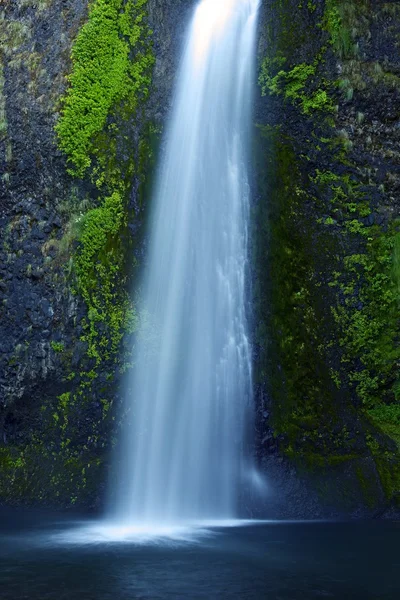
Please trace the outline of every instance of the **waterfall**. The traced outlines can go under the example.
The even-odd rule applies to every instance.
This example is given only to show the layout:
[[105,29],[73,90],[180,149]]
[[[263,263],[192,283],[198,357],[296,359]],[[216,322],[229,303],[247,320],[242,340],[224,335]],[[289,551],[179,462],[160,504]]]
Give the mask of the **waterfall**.
[[246,317],[246,281],[249,208],[249,187],[247,171],[248,132],[250,127],[255,32],[258,0],[201,0],[193,15],[177,79],[172,113],[166,135],[165,149],[158,172],[149,237],[149,251],[142,286],[140,329],[134,349],[135,362],[126,399],[128,412],[122,457],[113,509],[114,517],[125,523],[173,523],[191,520],[228,519],[238,517],[240,488],[251,464],[250,453],[253,410],[250,342]]

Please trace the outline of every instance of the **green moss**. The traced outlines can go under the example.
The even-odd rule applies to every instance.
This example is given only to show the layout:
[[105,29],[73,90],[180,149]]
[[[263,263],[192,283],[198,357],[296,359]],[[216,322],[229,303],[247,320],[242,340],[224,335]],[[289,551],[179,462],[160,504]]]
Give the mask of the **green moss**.
[[400,358],[400,349],[398,343],[398,299],[397,290],[391,276],[393,241],[392,235],[372,230],[366,242],[364,254],[345,257],[342,281],[351,279],[357,287],[357,293],[342,287],[341,298],[345,301],[335,309],[335,317],[343,332],[340,342],[345,349],[343,362],[352,364],[354,368],[350,372],[350,380],[356,384],[358,394],[364,405],[371,407],[377,403],[394,401],[394,386],[397,381],[397,363]]
[[366,91],[373,86],[382,85],[391,90],[400,88],[400,79],[387,62],[372,61],[367,62],[360,56],[358,40],[362,37],[370,38],[372,24],[380,17],[380,11],[386,14],[385,5],[375,7],[371,5],[370,0],[327,0],[322,25],[323,29],[329,33],[331,45],[335,53],[341,60],[341,70],[342,76],[338,83],[346,102],[353,101],[354,91]]
[[0,448],[0,491],[2,498],[11,504],[22,502],[39,503],[58,502],[64,505],[71,505],[85,497],[96,498],[96,490],[102,467],[102,461],[93,454],[88,454],[87,449],[78,453],[74,449],[62,447],[50,442],[47,446],[37,437],[33,437],[30,441],[29,448],[22,450]]
[[[318,453],[317,447],[328,456],[331,452],[328,447],[341,428],[341,416],[336,410],[339,377],[332,381],[325,341],[334,320],[326,315],[326,304],[334,299],[321,296],[320,277],[331,268],[330,247],[334,247],[334,240],[324,226],[313,223],[309,217],[310,212],[315,211],[316,201],[305,189],[305,184],[291,139],[280,134],[279,130],[264,128],[262,132],[262,153],[269,158],[264,167],[269,210],[267,214],[256,213],[257,229],[254,233],[258,255],[254,260],[260,270],[254,292],[257,313],[263,315],[263,326],[256,330],[256,343],[265,350],[265,363],[256,377],[267,379],[274,402],[272,412],[274,432],[285,437],[287,447],[299,457]],[[261,226],[264,219],[267,229]],[[270,244],[267,252],[266,238]]]
[[359,35],[368,33],[369,21],[372,12],[369,0],[326,0],[322,26],[330,35],[330,42],[336,54],[342,59],[353,59],[358,56],[359,51],[356,39]]
[[[77,289],[85,301],[88,307],[88,317],[85,321],[84,326],[85,332],[82,339],[88,343],[88,354],[91,358],[95,358],[97,364],[106,356],[118,351],[120,341],[124,332],[129,327],[134,326],[134,312],[121,281],[123,274],[124,261],[120,236],[122,230],[126,223],[126,215],[122,198],[117,191],[111,196],[105,199],[101,206],[88,211],[84,217],[80,242],[74,261],[75,267]],[[99,323],[104,323],[108,326],[103,335],[99,335]]]
[[[331,198],[330,209],[341,226],[336,235],[343,237],[341,257],[330,285],[337,290],[337,297],[332,309],[336,324],[338,342],[342,349],[341,364],[339,368],[340,378],[346,387],[354,390],[359,402],[364,406],[363,410],[375,427],[398,445],[400,440],[399,399],[396,392],[398,384],[398,365],[400,358],[398,310],[399,302],[398,269],[398,234],[396,222],[392,222],[389,226],[365,225],[363,220],[371,211],[358,183],[347,175],[340,175],[330,172],[317,172],[314,182],[321,186],[321,195]],[[398,493],[400,484],[398,469],[398,452],[386,448],[370,435],[368,444],[372,452],[387,496],[391,498]],[[346,254],[346,248],[359,248],[355,254]]]
[[151,79],[151,70],[154,60],[148,41],[149,31],[144,22],[146,0],[95,0],[91,6],[88,21],[80,31],[72,50],[73,71],[69,77],[70,86],[63,104],[62,117],[56,127],[61,149],[67,154],[72,173],[81,176],[92,163],[94,157],[101,161],[104,149],[97,147],[96,136],[106,127],[109,114],[116,105],[122,102],[128,104],[129,110],[134,111],[147,95]]
[[[117,360],[123,334],[135,328],[135,312],[127,292],[128,273],[125,252],[129,246],[127,231],[127,204],[134,174],[143,177],[137,162],[137,152],[123,130],[122,123],[133,120],[141,110],[148,93],[154,59],[149,29],[145,23],[147,0],[95,0],[90,9],[88,20],[79,33],[72,50],[73,68],[61,118],[57,126],[60,146],[68,156],[72,173],[81,176],[90,168],[89,173],[97,188],[102,192],[94,207],[75,218],[71,231],[78,244],[73,259],[76,291],[82,296],[88,308],[87,317],[81,322],[84,332],[81,338],[87,345],[87,357],[94,360],[97,368],[104,360]],[[84,387],[90,387],[94,378],[88,372],[81,372]]]
[[395,293],[397,297],[400,306],[400,234],[394,235],[393,244],[393,259],[392,276],[395,287]]
[[64,351],[64,343],[61,342],[51,341],[50,344],[51,347],[55,352],[60,353]]
[[323,27],[327,30],[330,35],[330,42],[334,49],[340,57],[348,56],[353,44],[351,32],[347,26],[343,22],[343,17],[342,2],[339,0],[326,0],[326,5],[323,23]]
[[334,104],[332,99],[328,93],[328,85],[326,81],[322,82],[324,87],[321,89],[307,91],[307,86],[316,74],[317,66],[304,63],[298,64],[288,71],[280,70],[274,75],[275,68],[285,62],[283,58],[279,56],[271,60],[268,56],[262,63],[259,78],[259,84],[262,91],[262,95],[269,93],[278,95],[282,94],[285,99],[296,106],[299,106],[302,113],[309,115],[315,112],[322,112],[331,113],[334,109]]
[[397,380],[397,362],[400,358],[400,349],[398,343],[398,324],[397,313],[398,309],[397,256],[396,252],[398,235],[394,224],[384,232],[380,226],[372,225],[366,226],[363,221],[371,212],[364,194],[358,190],[360,185],[353,180],[349,176],[317,171],[313,181],[319,186],[322,195],[330,198],[330,210],[333,216],[328,218],[325,222],[335,219],[340,226],[338,234],[346,239],[345,247],[358,247],[357,253],[342,256],[336,272],[330,285],[337,288],[337,301],[332,310],[341,335],[338,340],[344,351],[342,356],[343,370],[342,377],[348,376],[351,384],[357,386],[357,393],[363,404],[372,407],[377,402],[393,401],[394,395],[393,387]]
[[396,442],[396,444],[400,450],[400,403],[396,404],[386,405],[381,404],[372,409],[368,410],[368,414],[374,424],[384,433]]
[[[88,21],[80,30],[72,50],[73,69],[69,78],[70,86],[64,99],[62,116],[56,128],[61,149],[67,154],[71,173],[81,176],[89,169],[90,177],[101,193],[94,207],[72,219],[68,247],[75,239],[78,243],[73,259],[76,292],[82,296],[88,307],[87,317],[81,322],[84,332],[81,338],[87,345],[87,358],[95,360],[96,368],[105,360],[116,360],[123,334],[135,328],[135,312],[127,292],[128,273],[125,252],[129,245],[127,233],[127,204],[134,174],[142,178],[141,166],[136,164],[137,152],[121,126],[125,122],[132,122],[141,110],[148,93],[154,59],[149,29],[146,24],[146,0],[95,0],[90,9]],[[93,378],[89,372],[81,372],[84,387],[90,387]]]
[[[259,81],[262,93],[277,97],[273,117],[282,115],[277,127],[264,126],[259,128],[266,140],[261,151],[265,161],[257,165],[260,191],[267,207],[258,207],[254,217],[256,254],[253,260],[259,270],[254,290],[256,311],[260,318],[255,341],[262,357],[255,375],[258,381],[267,383],[272,404],[272,427],[285,454],[311,470],[348,462],[356,464],[371,452],[381,480],[375,484],[376,472],[371,470],[371,485],[363,479],[359,486],[370,506],[378,503],[382,487],[389,501],[398,494],[399,432],[397,413],[400,399],[399,350],[400,233],[395,221],[379,216],[376,197],[383,191],[364,172],[352,154],[353,144],[346,131],[335,127],[334,112],[353,99],[353,90],[363,90],[362,78],[393,88],[398,84],[390,79],[391,73],[367,63],[361,72],[357,38],[367,34],[371,16],[367,1],[329,1],[315,9],[322,37],[314,36],[311,44],[301,40],[301,55],[289,19],[300,28],[305,7],[303,1],[294,16],[294,4],[284,1],[275,3],[277,40],[267,25],[268,53],[262,64]],[[338,93],[337,82],[332,79],[332,49],[342,59],[343,75],[348,81]],[[294,125],[301,138],[298,144],[290,135]],[[289,112],[283,103],[290,103],[298,112]],[[359,113],[357,123],[362,125],[363,115]],[[369,469],[360,464],[364,476]],[[354,435],[345,434],[346,425]],[[331,44],[327,44],[327,31]]]
[[17,20],[6,18],[5,13],[1,11],[0,16],[0,46],[3,53],[7,56],[9,56],[17,49],[30,39],[31,35],[31,29],[27,24]]
[[[154,61],[150,31],[146,23],[147,0],[92,0],[88,19],[78,34],[72,49],[72,71],[69,77],[70,84],[62,105],[62,114],[56,128],[60,148],[66,153],[70,174],[87,180],[84,186],[79,181],[72,188],[70,201],[64,205],[63,215],[70,217],[62,240],[52,242],[59,250],[58,261],[64,263],[69,286],[86,306],[86,314],[75,322],[78,333],[70,348],[57,341],[49,342],[53,351],[61,353],[60,359],[66,371],[57,396],[44,398],[42,403],[31,407],[32,429],[26,429],[24,438],[7,450],[0,448],[0,461],[5,467],[0,474],[0,496],[9,500],[59,501],[63,505],[92,503],[97,498],[99,481],[103,480],[104,458],[111,445],[110,436],[115,416],[110,409],[119,371],[130,365],[130,342],[123,342],[123,336],[132,332],[136,325],[135,311],[128,292],[135,265],[128,227],[130,194],[134,181],[142,190],[151,158],[147,141],[150,127],[145,121],[144,108],[149,89]],[[71,369],[71,360],[75,355],[72,349],[79,349],[79,369]]]
[[[70,391],[61,394],[55,399],[49,398],[41,405],[32,405],[30,415],[36,426],[25,430],[23,444],[0,448],[0,496],[10,503],[26,502],[59,503],[65,506],[76,504],[86,505],[94,501],[98,493],[98,485],[103,476],[104,450],[104,441],[100,443],[102,430],[108,415],[101,410],[97,412],[93,406],[86,406],[79,401],[78,395]],[[36,427],[41,423],[41,429]]]

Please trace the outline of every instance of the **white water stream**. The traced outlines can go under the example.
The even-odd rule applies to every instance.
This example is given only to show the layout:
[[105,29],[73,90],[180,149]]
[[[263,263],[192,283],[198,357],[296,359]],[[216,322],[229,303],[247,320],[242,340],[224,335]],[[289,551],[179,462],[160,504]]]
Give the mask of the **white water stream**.
[[201,0],[190,26],[176,86],[173,108],[154,198],[148,261],[142,291],[141,329],[135,348],[135,361],[128,399],[130,413],[113,511],[114,518],[125,524],[151,525],[211,519],[231,519],[238,516],[239,495],[252,464],[250,454],[253,408],[251,372],[251,352],[246,315],[246,286],[249,189],[247,170],[248,133],[250,125],[255,32],[258,0]]

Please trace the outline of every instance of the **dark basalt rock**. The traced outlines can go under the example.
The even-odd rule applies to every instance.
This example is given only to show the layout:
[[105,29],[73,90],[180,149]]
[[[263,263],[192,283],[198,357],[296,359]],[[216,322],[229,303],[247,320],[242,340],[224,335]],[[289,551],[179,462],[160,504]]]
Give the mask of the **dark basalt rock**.
[[[72,256],[59,255],[59,243],[68,228],[68,220],[77,198],[95,198],[93,186],[87,181],[74,179],[67,173],[65,157],[58,151],[54,127],[59,116],[61,98],[67,87],[66,77],[71,68],[70,54],[73,41],[87,17],[88,4],[87,0],[53,0],[39,11],[34,2],[21,6],[13,2],[2,7],[4,20],[0,22],[0,33],[8,42],[0,59],[4,75],[4,90],[0,94],[0,103],[4,103],[7,126],[0,139],[0,248],[0,501],[67,505],[77,502],[87,507],[97,502],[104,484],[99,473],[79,491],[71,489],[73,464],[64,466],[63,481],[53,483],[58,477],[56,441],[47,420],[82,382],[95,366],[95,361],[87,357],[88,343],[80,338],[85,333],[82,324],[87,317],[87,306],[75,293],[68,263]],[[138,122],[126,124],[126,133],[137,147],[143,123],[156,122],[161,126],[170,108],[171,90],[187,20],[194,3],[186,0],[148,0],[149,23],[154,32],[156,62],[152,92]],[[87,391],[76,414],[67,417],[68,408],[65,404],[68,443],[78,449],[85,467],[106,453],[112,434],[111,423],[95,430],[102,417],[104,396],[110,405],[121,400],[118,390],[120,364],[108,364],[107,373],[100,373],[95,388]],[[141,216],[134,212],[130,228],[132,236],[141,235]],[[14,486],[7,485],[9,465],[24,465],[15,471]],[[132,205],[137,205],[138,184],[132,190]],[[25,477],[33,478],[27,489],[23,482]],[[134,251],[142,258],[140,246]],[[44,440],[41,451],[39,439]]]

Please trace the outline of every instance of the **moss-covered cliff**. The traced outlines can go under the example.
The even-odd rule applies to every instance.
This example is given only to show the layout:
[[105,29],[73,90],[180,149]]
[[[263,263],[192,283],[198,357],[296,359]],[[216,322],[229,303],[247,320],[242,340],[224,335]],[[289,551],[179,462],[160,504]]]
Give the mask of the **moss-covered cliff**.
[[256,337],[258,350],[257,377],[259,389],[259,446],[262,457],[287,456],[286,470],[292,463],[318,493],[324,504],[349,513],[366,506],[372,513],[399,502],[400,487],[399,302],[400,265],[399,260],[400,237],[398,197],[399,174],[397,144],[399,138],[400,90],[398,46],[400,39],[400,4],[334,0],[312,2],[264,1],[261,29],[259,84],[262,98],[258,104],[256,134],[257,177],[259,198],[254,208],[254,234]]
[[143,253],[143,227],[146,195],[153,167],[153,151],[167,108],[182,35],[173,35],[178,23],[185,22],[191,3],[154,0],[95,0],[90,3],[78,0],[35,2],[25,0],[3,7],[0,19],[0,34],[2,41],[0,93],[0,156],[3,168],[0,201],[2,228],[0,286],[1,310],[0,497],[5,502],[95,505],[103,495],[109,452],[116,439],[119,387],[124,374],[129,370],[137,317],[130,290]]
[[[365,0],[263,0],[260,7],[258,75],[253,151],[254,185],[252,253],[255,378],[257,402],[257,451],[275,493],[268,498],[267,508],[284,515],[379,514],[398,504],[400,483],[399,450],[400,437],[399,320],[400,261],[398,144],[400,133],[400,3]],[[194,1],[185,0],[20,0],[0,6],[0,227],[0,499],[4,502],[94,506],[102,503],[110,449],[117,440],[121,382],[129,369],[138,317],[130,291],[145,257],[146,240],[143,226],[156,148],[170,103],[171,88],[185,25]]]

